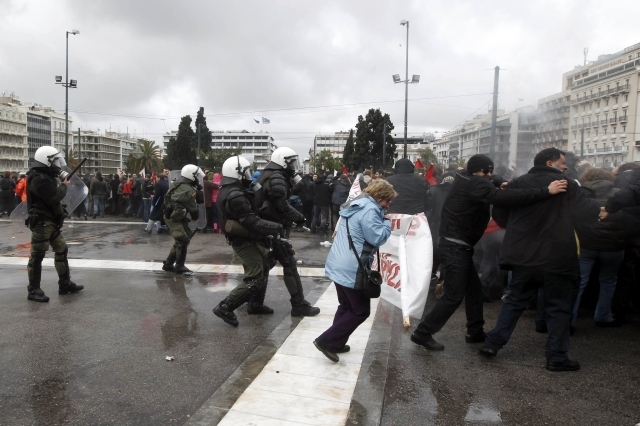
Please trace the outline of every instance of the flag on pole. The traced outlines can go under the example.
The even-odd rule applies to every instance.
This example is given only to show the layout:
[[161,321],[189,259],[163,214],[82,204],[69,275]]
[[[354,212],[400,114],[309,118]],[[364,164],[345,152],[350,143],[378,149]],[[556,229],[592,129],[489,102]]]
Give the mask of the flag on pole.
[[424,164],[422,163],[420,158],[418,158],[415,163],[415,168],[425,168]]
[[262,123],[265,124],[269,124],[270,122],[270,120],[264,117],[262,117]]
[[437,178],[433,176],[433,174],[435,170],[435,166],[431,163],[425,174],[425,179],[430,186],[435,186],[438,182],[437,183]]
[[145,168],[143,168],[140,173],[140,175],[144,178],[146,177],[145,170]]
[[254,118],[253,121],[254,119],[255,123],[260,124],[260,121]]

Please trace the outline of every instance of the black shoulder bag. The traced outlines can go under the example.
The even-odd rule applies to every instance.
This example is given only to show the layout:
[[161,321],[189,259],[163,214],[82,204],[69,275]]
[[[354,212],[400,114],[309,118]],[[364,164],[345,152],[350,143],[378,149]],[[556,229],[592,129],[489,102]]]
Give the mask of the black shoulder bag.
[[369,257],[373,251],[374,247],[366,241],[364,242],[361,256],[358,255],[351,237],[348,224],[348,218],[346,218],[346,225],[349,245],[355,255],[359,265],[356,276],[354,289],[363,291],[365,295],[370,298],[379,298],[381,293],[382,277],[380,271],[380,255],[378,250],[376,250],[378,265],[378,271],[372,270],[367,266]]

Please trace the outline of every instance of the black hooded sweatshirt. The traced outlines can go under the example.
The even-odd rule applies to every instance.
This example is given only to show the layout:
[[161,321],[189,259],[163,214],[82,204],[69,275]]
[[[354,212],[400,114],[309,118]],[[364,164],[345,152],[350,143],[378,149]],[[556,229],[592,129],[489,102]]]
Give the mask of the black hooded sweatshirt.
[[394,169],[394,175],[388,177],[387,181],[391,184],[398,195],[389,206],[388,213],[415,215],[426,211],[427,184],[423,177],[414,173],[414,165],[409,159],[401,159],[396,162]]

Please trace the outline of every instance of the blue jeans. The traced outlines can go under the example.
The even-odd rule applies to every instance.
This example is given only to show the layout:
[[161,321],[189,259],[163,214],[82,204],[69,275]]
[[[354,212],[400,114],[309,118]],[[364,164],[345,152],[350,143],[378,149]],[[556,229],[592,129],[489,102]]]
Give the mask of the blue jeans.
[[598,301],[595,312],[594,320],[598,322],[612,322],[613,320],[611,309],[612,302],[617,282],[617,274],[624,257],[624,250],[618,251],[601,251],[586,249],[582,248],[579,259],[581,280],[580,287],[577,300],[574,307],[572,319],[575,321],[581,297],[588,283],[591,272],[596,260],[600,259],[600,272],[599,277],[600,289]]
[[95,195],[93,196],[94,206],[94,212],[93,210],[94,215],[100,215],[100,217],[104,218],[105,214],[104,195]]
[[571,293],[572,281],[571,277],[543,271],[535,267],[513,266],[513,278],[509,285],[509,292],[500,313],[495,327],[487,335],[485,345],[497,350],[501,349],[509,340],[521,315],[537,292],[540,286],[544,286],[544,303],[546,314],[546,321],[549,333],[545,348],[546,361],[557,362],[566,361],[570,337],[569,332],[572,302]]
[[441,260],[441,269],[444,273],[446,282],[444,296],[438,300],[436,304],[417,327],[415,333],[419,338],[428,339],[430,335],[439,332],[464,300],[467,320],[466,326],[468,335],[477,335],[483,332],[484,325],[482,287],[480,279],[472,259],[474,251],[472,247],[460,244],[441,238],[438,247]]

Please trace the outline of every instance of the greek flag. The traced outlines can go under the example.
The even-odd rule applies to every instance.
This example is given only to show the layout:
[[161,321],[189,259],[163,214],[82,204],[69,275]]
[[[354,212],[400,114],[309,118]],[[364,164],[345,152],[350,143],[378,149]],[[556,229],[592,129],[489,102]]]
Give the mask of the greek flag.
[[270,122],[270,120],[264,117],[262,117],[262,123],[265,124],[269,124]]

